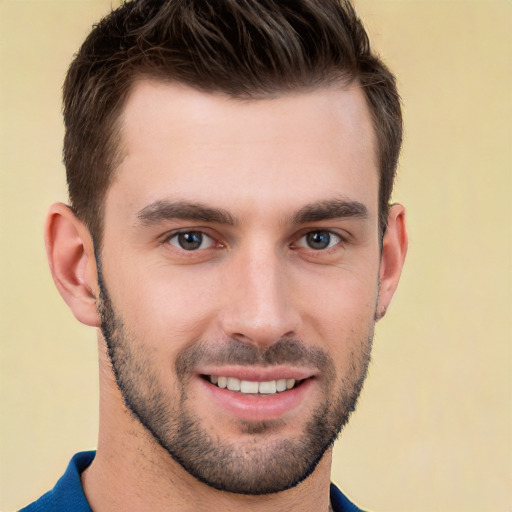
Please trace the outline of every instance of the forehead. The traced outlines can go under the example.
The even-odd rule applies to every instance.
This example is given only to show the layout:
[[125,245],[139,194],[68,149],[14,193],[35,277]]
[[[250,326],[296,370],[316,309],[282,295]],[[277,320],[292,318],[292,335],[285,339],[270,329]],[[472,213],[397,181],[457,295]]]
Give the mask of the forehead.
[[330,197],[348,197],[366,202],[370,213],[377,209],[378,178],[374,132],[370,114],[363,94],[358,86],[349,88],[333,87],[263,99],[238,100],[219,93],[204,93],[182,85],[143,80],[134,85],[120,120],[123,158],[107,195],[106,214],[117,196],[122,196],[123,206],[138,211],[146,205],[163,199],[195,201],[225,208],[259,209],[284,210]]

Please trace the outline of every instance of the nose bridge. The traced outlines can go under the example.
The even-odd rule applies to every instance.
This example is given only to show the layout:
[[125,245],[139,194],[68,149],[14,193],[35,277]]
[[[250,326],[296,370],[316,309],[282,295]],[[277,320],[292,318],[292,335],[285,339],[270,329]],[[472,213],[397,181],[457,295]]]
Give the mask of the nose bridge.
[[294,307],[290,296],[291,288],[285,265],[282,256],[271,246],[260,243],[247,250],[242,251],[239,255],[232,275],[228,277],[231,283],[229,295],[223,315],[223,329],[226,335],[255,343],[261,345],[269,345],[284,337],[289,337],[295,334],[299,325],[299,314]]

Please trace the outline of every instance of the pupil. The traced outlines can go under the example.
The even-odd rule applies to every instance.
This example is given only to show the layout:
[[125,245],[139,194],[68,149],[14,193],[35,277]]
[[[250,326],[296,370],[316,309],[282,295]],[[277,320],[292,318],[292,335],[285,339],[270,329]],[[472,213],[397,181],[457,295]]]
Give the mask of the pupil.
[[316,232],[312,232],[307,235],[307,239],[308,245],[312,248],[317,250],[324,249],[329,246],[330,240],[330,233],[323,231]]
[[197,249],[201,246],[202,240],[202,234],[198,232],[189,232],[185,233],[180,233],[178,237],[179,243],[182,248],[186,250],[193,250]]

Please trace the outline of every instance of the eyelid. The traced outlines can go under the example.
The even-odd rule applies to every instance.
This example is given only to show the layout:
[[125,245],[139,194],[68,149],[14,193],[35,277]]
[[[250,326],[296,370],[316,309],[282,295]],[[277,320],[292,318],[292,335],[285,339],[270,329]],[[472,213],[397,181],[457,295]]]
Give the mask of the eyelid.
[[[295,241],[291,244],[292,248],[296,248],[305,249],[313,251],[317,253],[324,253],[329,251],[342,246],[350,240],[348,234],[343,234],[336,230],[325,228],[319,228],[313,229],[309,228],[304,230],[303,230],[296,236],[294,238]],[[318,232],[327,233],[332,237],[336,237],[337,242],[323,249],[314,249],[306,245],[306,243],[299,245],[298,242],[304,239],[308,234],[315,233],[320,233]]]
[[[191,253],[205,250],[210,249],[216,246],[224,246],[218,241],[218,237],[215,237],[204,228],[188,227],[190,228],[183,228],[177,229],[167,233],[161,238],[162,244],[170,245],[174,248],[180,251],[187,252]],[[171,240],[176,239],[180,234],[184,234],[187,233],[200,233],[202,236],[211,240],[211,244],[207,247],[187,251],[186,249],[179,247],[179,245],[171,243]]]

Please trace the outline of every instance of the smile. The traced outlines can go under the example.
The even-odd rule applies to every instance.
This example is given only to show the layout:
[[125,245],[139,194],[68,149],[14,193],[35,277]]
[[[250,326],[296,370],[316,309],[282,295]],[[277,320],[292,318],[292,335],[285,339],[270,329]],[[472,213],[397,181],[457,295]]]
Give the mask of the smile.
[[207,375],[206,379],[213,384],[222,389],[228,389],[228,390],[245,394],[266,394],[266,395],[279,393],[292,389],[301,382],[294,379],[281,379],[266,381],[254,381],[242,380],[234,377],[230,377],[211,375]]

